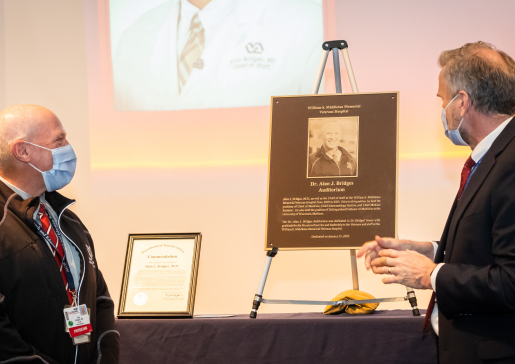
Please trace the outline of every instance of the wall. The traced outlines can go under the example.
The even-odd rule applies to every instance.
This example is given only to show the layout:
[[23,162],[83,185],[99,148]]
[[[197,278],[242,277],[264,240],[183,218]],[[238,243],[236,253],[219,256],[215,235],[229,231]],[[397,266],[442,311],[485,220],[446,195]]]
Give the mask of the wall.
[[0,106],[2,109],[6,106],[5,99],[5,26],[4,7],[4,3],[0,1]]
[[[0,51],[5,49],[0,58],[0,106],[22,103],[41,104],[54,111],[62,121],[79,158],[78,170],[73,183],[62,192],[78,201],[74,209],[89,228],[95,240],[98,260],[114,299],[118,301],[128,233],[202,232],[203,236],[195,313],[249,313],[265,260],[263,249],[266,211],[267,166],[261,162],[249,165],[205,167],[200,159],[197,167],[129,169],[115,171],[90,168],[87,48],[86,26],[96,26],[84,21],[91,18],[91,7],[81,0],[4,0],[0,5]],[[454,147],[444,138],[440,120],[441,104],[435,95],[438,71],[436,60],[440,51],[480,39],[492,42],[513,56],[515,52],[507,17],[515,11],[513,2],[500,0],[490,2],[461,0],[424,2],[375,1],[340,1],[330,4],[337,14],[345,13],[333,25],[337,37],[349,40],[351,58],[361,92],[401,90],[401,117],[400,122],[401,156],[399,168],[399,236],[416,239],[438,239],[459,183],[459,174],[467,149]],[[274,260],[265,292],[269,298],[304,299],[330,299],[341,291],[352,288],[349,253],[345,251],[310,251],[306,252],[281,252]],[[226,125],[227,130],[234,130],[223,143],[237,140],[252,143],[261,160],[267,160],[269,120],[268,107],[253,110],[252,125]],[[359,263],[360,288],[378,297],[405,295],[403,286],[385,286]],[[260,312],[288,312],[321,310],[320,307],[263,305]],[[420,307],[427,305],[430,293],[418,291]],[[383,309],[408,308],[406,303],[381,304]],[[123,140],[131,148],[138,148],[138,140]],[[105,143],[118,139],[118,135],[106,135]],[[234,110],[244,118],[247,109]],[[170,136],[181,132],[170,126]],[[166,135],[155,139],[166,143]]]

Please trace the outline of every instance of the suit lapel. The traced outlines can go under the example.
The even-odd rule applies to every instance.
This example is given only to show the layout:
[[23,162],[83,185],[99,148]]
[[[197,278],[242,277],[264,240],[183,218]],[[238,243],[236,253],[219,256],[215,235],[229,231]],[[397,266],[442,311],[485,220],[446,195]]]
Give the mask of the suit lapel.
[[488,175],[495,163],[495,159],[493,155],[487,152],[475,172],[471,177],[468,184],[456,206],[449,228],[449,232],[445,250],[446,248],[446,258],[450,259],[457,227],[460,220],[463,214],[473,198]]
[[449,230],[452,219],[453,216],[457,206],[457,197],[456,197],[453,204],[448,218],[441,238],[439,242],[437,252],[436,251],[434,262],[438,264],[444,261],[444,256],[446,248],[447,239],[449,235]]
[[471,177],[467,186],[462,195],[460,200],[457,204],[453,214],[448,217],[451,221],[446,241],[445,249],[446,253],[445,256],[447,262],[450,259],[455,238],[457,228],[460,220],[467,208],[495,164],[496,158],[505,148],[515,135],[515,123],[509,122],[503,131],[497,138],[484,156],[481,162],[474,173]]

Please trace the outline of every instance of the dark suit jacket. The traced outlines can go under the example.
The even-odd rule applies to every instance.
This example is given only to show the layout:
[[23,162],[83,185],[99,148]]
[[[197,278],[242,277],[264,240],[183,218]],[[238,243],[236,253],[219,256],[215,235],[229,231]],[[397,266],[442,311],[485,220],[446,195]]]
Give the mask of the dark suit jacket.
[[459,202],[455,201],[451,211],[434,261],[447,263],[440,269],[436,279],[436,294],[439,311],[439,351],[440,363],[481,363],[489,359],[507,360],[515,363],[515,122],[513,119],[498,137],[483,158],[472,177]]

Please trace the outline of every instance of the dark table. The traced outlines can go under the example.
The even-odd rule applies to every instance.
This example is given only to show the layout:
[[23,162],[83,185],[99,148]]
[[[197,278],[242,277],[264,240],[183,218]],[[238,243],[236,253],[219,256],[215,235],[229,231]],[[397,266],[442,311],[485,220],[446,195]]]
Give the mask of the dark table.
[[409,364],[436,363],[436,340],[433,333],[423,334],[422,328],[424,316],[414,317],[409,310],[384,310],[368,315],[347,315],[327,316],[320,313],[270,314],[258,314],[257,319],[250,319],[247,314],[228,318],[158,319],[125,319],[117,320],[116,325],[121,335],[121,352],[120,363],[127,364],[134,363],[157,364],[210,363],[241,363],[245,364],[262,363],[297,364],[352,363]]

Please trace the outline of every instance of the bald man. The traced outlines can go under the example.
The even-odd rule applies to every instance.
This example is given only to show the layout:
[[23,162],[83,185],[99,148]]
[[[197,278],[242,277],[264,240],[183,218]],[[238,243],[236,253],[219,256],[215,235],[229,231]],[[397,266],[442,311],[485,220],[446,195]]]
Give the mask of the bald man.
[[309,156],[308,175],[310,177],[352,176],[356,175],[357,164],[355,160],[343,147],[339,146],[343,138],[343,132],[339,123],[332,121],[328,121],[323,125],[320,137],[323,143],[320,149]]
[[32,105],[15,105],[0,111],[0,362],[61,363],[118,363],[119,334],[114,330],[114,305],[95,258],[93,242],[87,229],[76,215],[68,209],[76,202],[55,192],[70,183],[75,171],[76,158],[63,127],[56,115],[44,107]]
[[383,283],[398,283],[415,288],[433,290],[433,295],[426,316],[428,327],[432,326],[438,337],[440,363],[515,363],[515,123],[512,118],[515,113],[515,62],[511,57],[487,43],[479,42],[441,53],[439,60],[440,70],[438,95],[442,100],[442,119],[445,134],[453,144],[470,147],[472,153],[462,169],[460,185],[440,241],[432,243],[379,237],[363,246],[356,256],[365,256],[365,266],[378,274],[386,274]]

